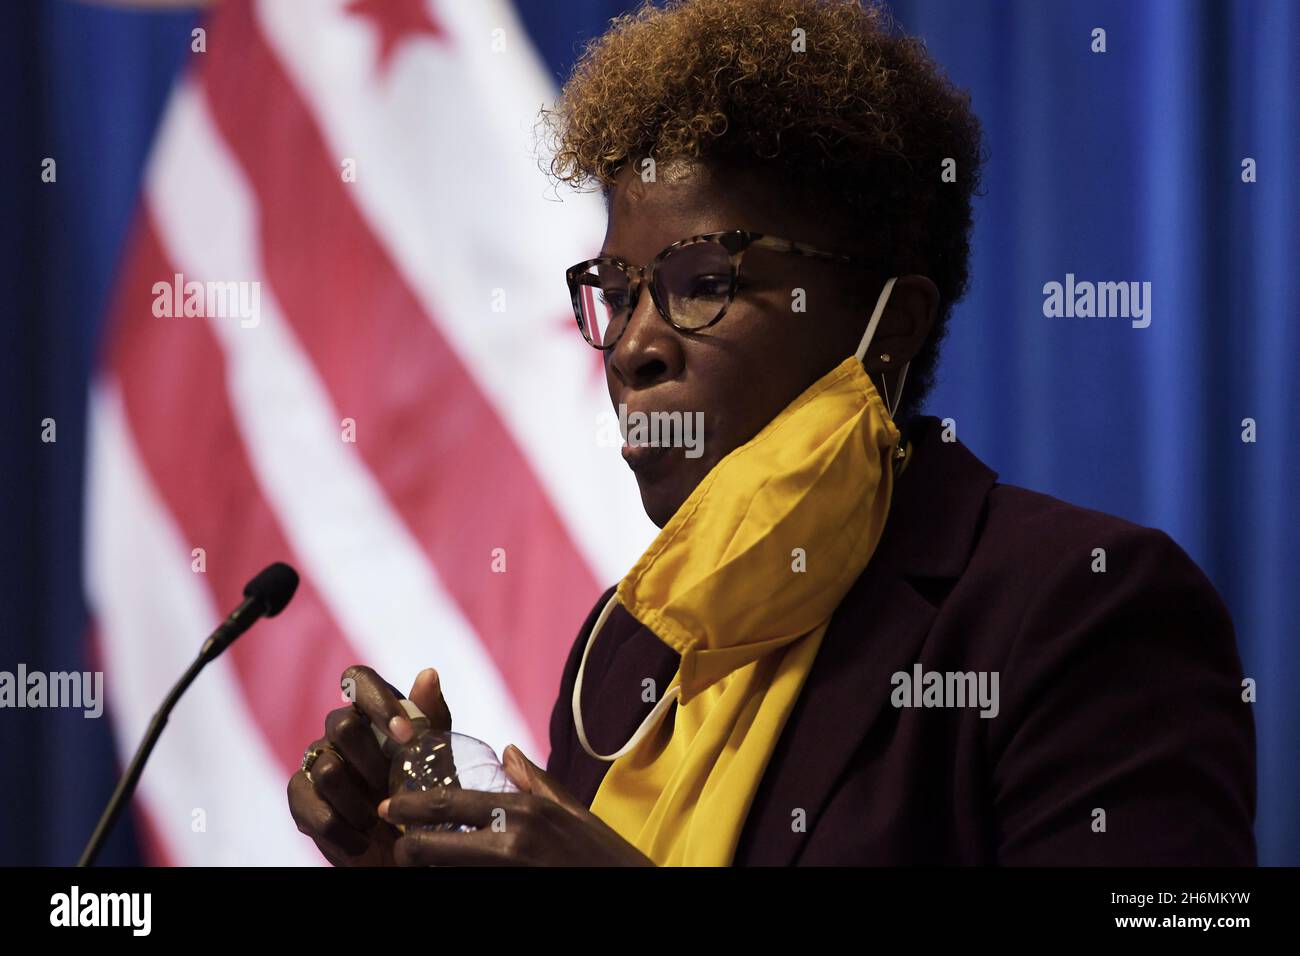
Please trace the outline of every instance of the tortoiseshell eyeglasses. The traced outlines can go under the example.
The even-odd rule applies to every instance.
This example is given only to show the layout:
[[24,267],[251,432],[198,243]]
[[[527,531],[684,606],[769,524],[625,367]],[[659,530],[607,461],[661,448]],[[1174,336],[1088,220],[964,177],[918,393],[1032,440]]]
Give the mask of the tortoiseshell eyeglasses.
[[645,267],[634,266],[615,256],[602,256],[569,267],[566,274],[576,321],[586,342],[603,352],[617,344],[636,308],[642,286],[648,285],[653,302],[662,318],[679,331],[698,332],[720,321],[735,298],[741,262],[747,249],[757,248],[843,263],[856,262],[853,256],[819,250],[803,243],[745,230],[731,230],[688,237],[668,245]]

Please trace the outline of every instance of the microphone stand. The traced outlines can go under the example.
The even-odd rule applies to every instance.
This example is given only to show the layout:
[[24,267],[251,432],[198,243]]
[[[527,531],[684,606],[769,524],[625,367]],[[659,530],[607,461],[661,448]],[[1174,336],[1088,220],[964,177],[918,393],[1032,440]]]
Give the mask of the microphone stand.
[[298,584],[298,575],[290,566],[277,562],[263,570],[244,589],[245,600],[208,636],[198,655],[169,693],[158,711],[154,714],[147,731],[126,772],[119,782],[78,862],[77,867],[87,867],[93,864],[114,824],[134,793],[146,762],[166,725],[173,708],[204,667],[221,653],[260,618],[276,616],[290,600]]
[[173,687],[160,709],[154,714],[146,734],[135,754],[126,772],[120,780],[77,864],[78,867],[87,867],[93,864],[115,822],[133,794],[146,762],[162,732],[176,703],[209,660],[201,655],[194,660],[181,678]]

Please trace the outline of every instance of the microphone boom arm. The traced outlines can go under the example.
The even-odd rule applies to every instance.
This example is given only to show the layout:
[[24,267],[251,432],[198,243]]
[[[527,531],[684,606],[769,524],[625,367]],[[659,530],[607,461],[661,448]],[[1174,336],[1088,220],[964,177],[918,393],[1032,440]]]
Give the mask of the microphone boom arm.
[[204,667],[218,656],[261,617],[274,617],[283,609],[295,592],[299,579],[297,573],[287,564],[278,562],[267,567],[248,583],[244,590],[245,599],[206,639],[198,655],[169,693],[161,706],[151,719],[148,729],[131,762],[118,784],[78,862],[77,867],[86,867],[93,864],[116,821],[134,793],[146,762],[166,725],[173,708]]

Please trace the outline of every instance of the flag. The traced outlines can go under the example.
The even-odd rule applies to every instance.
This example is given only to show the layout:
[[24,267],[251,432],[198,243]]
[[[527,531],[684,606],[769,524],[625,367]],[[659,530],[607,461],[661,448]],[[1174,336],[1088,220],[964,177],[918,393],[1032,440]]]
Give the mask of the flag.
[[141,201],[119,275],[91,400],[85,562],[95,648],[122,761],[129,760],[158,704],[253,574],[276,559],[295,565],[303,580],[286,612],[243,637],[203,673],[179,705],[139,785],[137,815],[152,862],[185,865],[314,864],[323,860],[290,819],[285,787],[330,710],[344,705],[338,681],[346,666],[364,662],[404,691],[423,666],[438,668],[456,729],[501,749],[511,742],[542,764],[563,660],[597,596],[624,573],[654,534],[619,455],[598,438],[609,407],[599,354],[582,343],[564,289],[563,268],[598,251],[604,226],[602,202],[549,181],[537,114],[556,94],[509,2],[333,0],[308,5],[228,0],[194,34],[190,66],[173,92],[147,167]]

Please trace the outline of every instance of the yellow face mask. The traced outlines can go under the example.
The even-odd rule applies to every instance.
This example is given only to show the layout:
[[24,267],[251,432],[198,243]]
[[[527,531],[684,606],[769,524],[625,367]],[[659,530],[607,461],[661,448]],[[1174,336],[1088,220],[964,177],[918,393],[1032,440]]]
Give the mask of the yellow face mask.
[[[576,676],[572,704],[578,741],[592,757],[612,762],[593,801],[591,810],[658,864],[729,865],[765,766],[809,671],[831,615],[873,555],[887,517],[892,490],[892,460],[901,437],[891,415],[861,364],[896,280],[892,277],[884,286],[856,354],[819,379],[749,441],[725,456],[693,491],[619,585],[593,627]],[[616,602],[682,657],[675,680],[630,740],[612,755],[595,753],[586,736],[580,706],[585,659]],[[661,717],[675,701],[678,707],[669,727]]]

